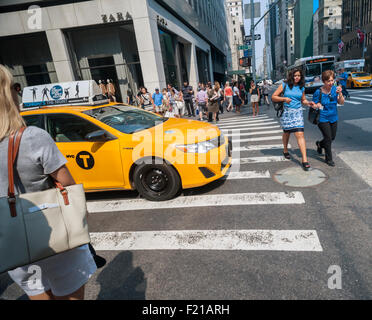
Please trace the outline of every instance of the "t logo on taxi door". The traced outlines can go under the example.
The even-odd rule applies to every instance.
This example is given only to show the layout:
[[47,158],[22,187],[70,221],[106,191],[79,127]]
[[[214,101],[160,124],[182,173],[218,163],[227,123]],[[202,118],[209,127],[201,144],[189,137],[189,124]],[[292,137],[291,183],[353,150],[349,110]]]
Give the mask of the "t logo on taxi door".
[[78,153],[76,157],[76,161],[79,167],[83,168],[81,169],[89,170],[93,168],[94,166],[94,159],[92,155],[88,152],[86,151],[82,151]]

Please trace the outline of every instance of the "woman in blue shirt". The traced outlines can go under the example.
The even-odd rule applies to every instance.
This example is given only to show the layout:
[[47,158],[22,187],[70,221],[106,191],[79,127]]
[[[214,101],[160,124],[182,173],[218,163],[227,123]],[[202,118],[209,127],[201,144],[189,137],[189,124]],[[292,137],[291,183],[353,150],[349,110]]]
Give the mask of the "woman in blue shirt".
[[316,103],[316,106],[320,111],[318,126],[323,135],[323,141],[316,141],[317,152],[322,155],[322,149],[325,149],[325,162],[330,166],[335,166],[332,157],[332,152],[331,148],[332,142],[336,137],[338,116],[337,105],[338,104],[344,105],[344,97],[342,93],[342,87],[340,86],[336,88],[334,85],[335,73],[331,70],[327,70],[322,73],[322,80],[325,85],[316,91],[313,96],[313,102]]
[[[302,165],[304,170],[307,171],[310,169],[310,164],[308,163],[306,149],[306,144],[304,136],[304,119],[302,106],[305,105],[311,107],[315,107],[315,103],[307,100],[305,93],[305,79],[301,70],[293,69],[295,70],[290,71],[286,82],[279,86],[272,96],[272,102],[284,102],[284,110],[281,119],[281,124],[284,132],[282,138],[284,149],[283,154],[286,159],[290,159],[290,156],[288,152],[288,144],[291,133],[294,133],[302,155]],[[282,92],[285,95],[281,96]]]

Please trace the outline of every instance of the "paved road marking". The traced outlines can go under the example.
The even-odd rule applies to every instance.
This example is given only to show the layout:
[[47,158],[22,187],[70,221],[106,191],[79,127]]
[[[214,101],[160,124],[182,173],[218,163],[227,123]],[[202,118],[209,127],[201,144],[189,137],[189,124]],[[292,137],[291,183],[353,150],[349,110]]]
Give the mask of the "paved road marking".
[[262,156],[260,157],[252,157],[246,158],[232,159],[232,164],[242,164],[261,163],[266,163],[277,162],[290,161],[283,156]]
[[260,123],[252,123],[239,125],[235,125],[219,126],[220,129],[236,129],[245,128],[261,126],[265,125],[274,125],[272,124],[278,125],[278,122],[274,121],[270,121],[272,122]]
[[90,233],[92,244],[96,250],[103,251],[163,250],[239,250],[290,251],[323,252],[316,230],[176,230],[169,231],[151,231],[129,232],[108,232]]
[[280,125],[272,125],[268,126],[258,127],[251,128],[247,128],[229,129],[222,129],[221,131],[225,134],[229,132],[236,133],[238,131],[242,132],[243,131],[250,131],[254,129],[255,130],[260,130],[271,129],[280,128]]
[[263,118],[259,119],[249,120],[246,119],[230,121],[221,122],[220,120],[218,123],[220,125],[228,125],[245,124],[254,123],[258,121],[259,120],[273,121],[276,119],[270,118]]
[[361,102],[357,102],[348,100],[345,100],[345,104],[350,103],[351,104],[358,105],[363,104]]
[[[357,97],[353,96],[352,99],[355,99],[365,101],[372,102],[372,99],[368,98],[369,99],[365,98]],[[353,101],[349,101],[347,102],[351,102]]]
[[225,134],[229,137],[239,137],[248,136],[261,135],[270,134],[281,133],[284,131],[280,130],[273,130],[269,131],[259,131],[244,133],[240,132],[240,133]]
[[[252,145],[248,146],[234,147],[233,151],[236,152],[252,151],[267,150],[272,150],[283,149],[283,145],[281,144],[278,144],[274,145]],[[288,146],[289,150],[292,147],[289,143]]]
[[372,151],[345,151],[338,154],[339,157],[362,179],[372,188]]
[[357,127],[358,127],[364,131],[372,133],[372,128],[371,124],[372,122],[372,118],[360,118],[362,119],[344,120],[345,123],[353,125]]
[[259,137],[255,138],[239,139],[233,138],[232,141],[233,144],[247,142],[267,141],[274,140],[282,140],[282,136],[272,136],[268,137]]
[[194,196],[182,196],[171,200],[159,202],[154,202],[141,199],[120,200],[102,201],[87,201],[88,213],[117,212],[135,210],[173,209],[178,208],[206,207],[219,206],[235,206],[258,205],[292,204],[304,204],[305,201],[301,192],[283,192],[271,193],[247,193],[225,194]]
[[359,94],[372,93],[372,91],[368,89],[369,90],[363,89],[347,89],[349,93],[355,93]]
[[227,177],[226,175],[225,178],[226,180],[230,180],[249,179],[266,178],[270,178],[271,176],[269,171],[244,171],[242,172],[230,172]]
[[263,120],[256,120],[247,122],[240,124],[239,123],[235,124],[219,124],[217,125],[221,128],[232,128],[243,127],[247,125],[256,124],[264,125],[267,123],[271,123],[275,121],[276,120],[269,119],[265,119]]
[[235,122],[233,123],[239,122],[243,122],[256,120],[273,119],[266,116],[265,117],[261,117],[257,118],[258,117],[250,118],[245,117],[237,118],[222,119],[218,122],[221,123],[226,123]]

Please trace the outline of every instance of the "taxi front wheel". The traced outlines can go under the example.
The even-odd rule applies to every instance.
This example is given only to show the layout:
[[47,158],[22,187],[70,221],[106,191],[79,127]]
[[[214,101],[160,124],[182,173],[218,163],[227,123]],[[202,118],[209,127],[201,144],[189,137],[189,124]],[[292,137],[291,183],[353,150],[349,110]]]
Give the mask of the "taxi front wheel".
[[146,199],[152,201],[163,201],[172,199],[176,195],[179,190],[181,186],[181,182],[179,176],[175,170],[171,166],[164,164],[142,164],[135,168],[134,175],[134,180],[135,186],[140,195]]

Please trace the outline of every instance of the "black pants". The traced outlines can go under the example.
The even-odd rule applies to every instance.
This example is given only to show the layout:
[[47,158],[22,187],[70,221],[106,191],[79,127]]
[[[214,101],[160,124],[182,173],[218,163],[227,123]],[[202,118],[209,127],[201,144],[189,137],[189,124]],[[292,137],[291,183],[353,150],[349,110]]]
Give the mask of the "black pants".
[[323,139],[324,140],[320,141],[320,146],[325,149],[325,160],[328,161],[332,161],[332,152],[331,147],[332,143],[335,139],[337,130],[337,122],[333,123],[328,122],[324,123],[323,122],[318,124],[318,126],[321,131],[323,135]]
[[193,105],[193,101],[188,99],[186,99],[184,100],[186,108],[186,109],[188,113],[188,116],[192,116],[191,115],[195,116]]

